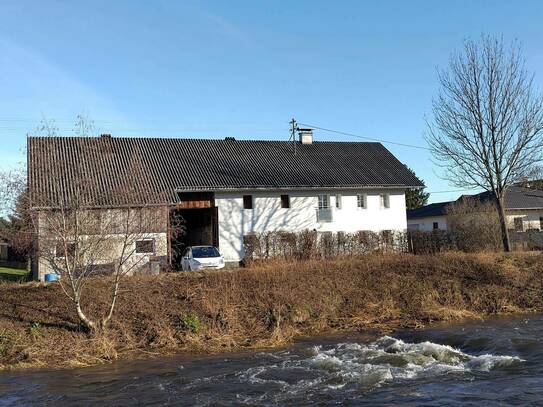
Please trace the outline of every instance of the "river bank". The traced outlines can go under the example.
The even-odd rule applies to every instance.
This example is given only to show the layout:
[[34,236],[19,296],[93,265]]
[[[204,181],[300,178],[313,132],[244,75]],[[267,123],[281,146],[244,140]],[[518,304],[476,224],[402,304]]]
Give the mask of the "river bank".
[[368,406],[389,405],[446,405],[450,406],[479,405],[539,405],[543,387],[543,314],[511,315],[462,322],[433,324],[430,328],[397,330],[393,335],[383,336],[372,334],[339,334],[327,337],[303,338],[281,349],[237,352],[217,355],[179,355],[143,360],[125,360],[93,367],[57,370],[14,371],[0,373],[0,407],[27,405],[31,406],[130,405],[169,405],[192,406],[241,405],[263,406],[336,405]]
[[[283,346],[296,337],[347,331],[364,331],[370,329],[387,332],[400,327],[420,328],[432,322],[457,320],[467,317],[482,317],[494,314],[543,311],[543,256],[539,254],[472,254],[450,253],[434,256],[392,255],[342,259],[327,262],[275,263],[221,271],[131,277],[124,281],[123,290],[110,331],[99,338],[90,338],[80,330],[76,315],[70,303],[56,283],[46,285],[34,283],[20,284],[6,283],[0,284],[0,368],[32,367],[63,368],[106,363],[115,360],[174,354],[183,351],[210,353]],[[107,278],[96,278],[89,282],[85,305],[92,315],[106,306]]]

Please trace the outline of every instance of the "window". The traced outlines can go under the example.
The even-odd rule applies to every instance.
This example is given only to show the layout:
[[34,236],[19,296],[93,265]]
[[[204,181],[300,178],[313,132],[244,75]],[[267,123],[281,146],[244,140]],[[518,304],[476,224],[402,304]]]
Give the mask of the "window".
[[154,249],[155,243],[154,239],[150,239],[146,240],[139,240],[135,242],[136,253],[139,254],[143,254],[154,253]]
[[433,222],[433,228],[434,230],[439,229],[439,225],[438,222]]
[[244,209],[253,209],[253,199],[252,195],[243,195],[243,203]]
[[365,209],[367,204],[366,201],[366,194],[357,194],[357,207],[363,209]]
[[381,194],[380,197],[380,204],[381,208],[390,208],[390,198],[389,194]]
[[524,231],[523,230],[523,221],[522,217],[515,217],[514,220],[514,225],[515,231],[520,232]]
[[281,195],[281,208],[290,208],[290,199],[289,195]]
[[335,197],[335,206],[337,209],[341,209],[342,207],[342,196],[340,194],[336,194]]
[[66,246],[66,251],[65,248],[64,244],[62,241],[58,241],[55,248],[55,253],[56,257],[61,258],[66,258],[66,254],[67,254],[69,258],[73,258],[75,254],[77,246],[77,244],[75,243],[67,243]]
[[220,254],[216,248],[212,246],[203,246],[199,247],[193,247],[192,250],[192,257],[195,258],[211,258],[220,257]]
[[326,209],[330,208],[330,196],[326,194],[320,194],[322,195],[318,195],[318,208],[321,209]]

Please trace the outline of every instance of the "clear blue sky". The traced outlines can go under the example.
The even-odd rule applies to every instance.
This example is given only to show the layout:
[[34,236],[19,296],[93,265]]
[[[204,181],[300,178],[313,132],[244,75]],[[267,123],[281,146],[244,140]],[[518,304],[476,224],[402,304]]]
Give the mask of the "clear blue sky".
[[[288,139],[288,122],[293,116],[301,122],[397,142],[424,145],[425,118],[430,116],[431,100],[437,89],[436,68],[446,66],[450,51],[461,47],[463,39],[486,33],[503,35],[506,40],[517,38],[523,43],[529,69],[535,72],[538,86],[543,82],[543,2],[539,1],[261,1],[47,1],[1,0],[0,8],[0,167],[13,166],[22,160],[26,134],[35,130],[42,116],[55,120],[63,135],[71,134],[76,115],[84,110],[94,120],[97,131],[110,133],[114,136],[137,136],[280,139]],[[387,145],[392,152],[425,180],[429,191],[455,190],[440,178],[426,151]],[[348,137],[316,131],[316,140],[353,140]],[[449,200],[458,196],[459,192],[432,194],[431,201]]]

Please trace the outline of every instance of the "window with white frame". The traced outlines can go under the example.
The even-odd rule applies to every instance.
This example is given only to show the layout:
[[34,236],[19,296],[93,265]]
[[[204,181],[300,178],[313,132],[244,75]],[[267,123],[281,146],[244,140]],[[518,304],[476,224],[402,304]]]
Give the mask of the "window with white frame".
[[361,209],[366,209],[367,205],[367,198],[366,194],[359,193],[358,195],[357,193],[357,207]]
[[386,209],[390,208],[390,198],[389,194],[380,194],[380,206],[382,209]]
[[335,197],[335,206],[337,209],[341,209],[342,207],[342,198],[341,194],[336,194]]
[[330,196],[326,194],[322,194],[318,195],[318,208],[321,209],[329,209],[330,207]]

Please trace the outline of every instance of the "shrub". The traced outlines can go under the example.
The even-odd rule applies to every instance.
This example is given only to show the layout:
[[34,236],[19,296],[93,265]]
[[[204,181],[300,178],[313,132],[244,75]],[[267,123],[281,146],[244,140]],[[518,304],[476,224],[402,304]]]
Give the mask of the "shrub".
[[256,260],[284,259],[289,260],[328,259],[336,258],[340,256],[355,256],[375,252],[404,252],[408,249],[406,233],[388,230],[379,233],[368,231],[362,231],[353,233],[339,232],[321,232],[306,230],[296,233],[278,232],[255,233],[244,236],[244,249],[245,257],[244,261],[246,264]]
[[42,336],[41,324],[37,322],[33,322],[29,327],[28,330],[28,334],[34,339],[36,339]]
[[195,334],[199,333],[199,332],[201,328],[201,324],[199,319],[197,315],[190,313],[192,314],[183,314],[180,318],[180,327],[183,331],[187,331],[192,333]]

